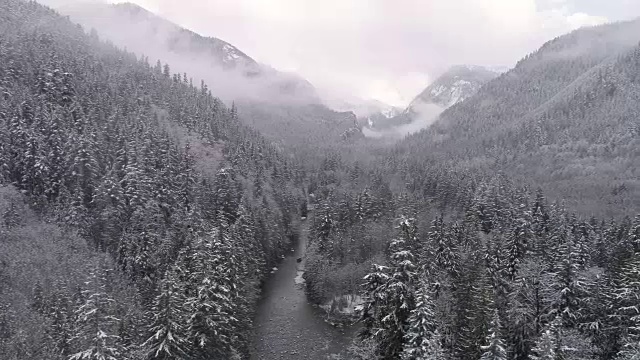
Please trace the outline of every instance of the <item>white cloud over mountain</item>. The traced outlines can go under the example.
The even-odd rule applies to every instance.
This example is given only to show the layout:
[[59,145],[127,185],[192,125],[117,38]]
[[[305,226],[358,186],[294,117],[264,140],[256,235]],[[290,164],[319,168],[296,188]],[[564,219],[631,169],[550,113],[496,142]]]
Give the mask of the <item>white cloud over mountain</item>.
[[[170,20],[204,35],[216,36],[233,44],[257,60],[283,70],[296,71],[319,87],[338,93],[350,94],[366,98],[375,98],[396,105],[404,105],[433,78],[453,64],[512,65],[525,54],[537,48],[547,39],[586,25],[595,25],[611,20],[594,10],[593,6],[583,12],[579,0],[305,0],[131,0]],[[612,20],[629,16],[636,10],[640,16],[640,7],[629,5],[630,11]],[[607,3],[623,3],[628,0],[608,0]],[[48,0],[48,2],[73,1],[77,0]]]

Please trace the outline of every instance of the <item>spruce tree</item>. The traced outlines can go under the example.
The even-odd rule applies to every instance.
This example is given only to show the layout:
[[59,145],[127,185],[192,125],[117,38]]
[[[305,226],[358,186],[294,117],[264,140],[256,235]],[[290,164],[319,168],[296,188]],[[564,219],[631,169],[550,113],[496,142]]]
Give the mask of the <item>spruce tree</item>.
[[76,328],[76,333],[72,341],[75,345],[77,352],[70,356],[70,360],[119,360],[122,355],[120,344],[120,339],[117,333],[118,324],[121,320],[114,316],[115,300],[107,293],[106,284],[106,271],[99,265],[90,271],[83,294],[84,301],[76,310],[77,321]]
[[494,310],[492,319],[491,323],[489,327],[488,335],[484,346],[481,346],[482,354],[479,360],[505,360],[508,358],[507,355],[506,345],[500,334],[501,330],[499,315],[497,310]]
[[186,298],[184,294],[185,290],[182,283],[181,274],[184,270],[179,268],[178,264],[168,271],[165,277],[160,284],[160,291],[154,301],[150,314],[152,321],[149,330],[151,336],[147,339],[143,345],[147,352],[147,358],[156,360],[183,359],[189,359],[192,351],[187,331],[188,310],[185,303]]
[[415,309],[411,310],[411,314],[407,320],[407,327],[404,337],[403,350],[401,356],[402,359],[423,360],[444,358],[440,344],[441,339],[436,335],[437,331],[434,308],[435,306],[429,286],[426,281],[422,281],[416,292],[416,304]]

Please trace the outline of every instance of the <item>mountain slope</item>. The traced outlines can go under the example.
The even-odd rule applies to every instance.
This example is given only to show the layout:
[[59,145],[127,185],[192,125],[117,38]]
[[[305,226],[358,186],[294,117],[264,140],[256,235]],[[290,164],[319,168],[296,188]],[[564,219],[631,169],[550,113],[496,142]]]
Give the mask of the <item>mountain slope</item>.
[[437,123],[427,130],[408,139],[401,146],[408,156],[425,156],[452,164],[459,169],[475,169],[487,172],[502,171],[533,186],[542,186],[555,198],[566,197],[569,206],[589,214],[618,215],[635,211],[640,205],[640,187],[637,170],[640,166],[638,154],[637,120],[640,109],[637,96],[640,90],[637,75],[640,20],[582,29],[548,42],[539,50],[520,61],[514,69],[487,84],[474,96],[444,112]]
[[[108,13],[112,11],[114,16],[118,16],[121,20],[120,25],[124,22],[143,24],[149,22],[151,33],[143,33],[148,41],[147,35],[152,35],[151,39],[164,39],[167,47],[172,52],[189,54],[193,56],[206,56],[212,59],[215,64],[227,69],[240,68],[249,75],[260,72],[259,66],[257,62],[234,46],[224,41],[214,37],[204,37],[174,24],[153,14],[140,6],[130,3],[118,3],[109,8]],[[100,21],[111,22],[110,16],[101,16]],[[99,24],[100,28],[106,24]]]
[[150,58],[153,63],[156,59],[169,63],[171,72],[187,72],[199,83],[198,79],[204,80],[209,90],[231,105],[234,101],[239,108],[239,119],[282,145],[297,147],[310,144],[328,147],[350,140],[359,133],[358,126],[352,121],[344,121],[348,114],[331,110],[323,105],[315,89],[310,83],[296,75],[277,71],[266,65],[259,63],[232,45],[216,38],[202,36],[168,21],[136,5],[126,3],[115,5],[94,4],[74,5],[63,10],[74,21],[78,21],[85,27],[98,29],[98,35],[139,54]]
[[2,359],[38,359],[103,358],[118,359],[175,358],[176,351],[190,359],[249,358],[248,345],[254,310],[260,291],[260,281],[295,240],[294,219],[299,217],[302,178],[297,166],[261,136],[238,121],[237,114],[203,88],[192,86],[184,79],[86,34],[75,24],[33,1],[1,0],[0,5],[0,265],[0,352]]

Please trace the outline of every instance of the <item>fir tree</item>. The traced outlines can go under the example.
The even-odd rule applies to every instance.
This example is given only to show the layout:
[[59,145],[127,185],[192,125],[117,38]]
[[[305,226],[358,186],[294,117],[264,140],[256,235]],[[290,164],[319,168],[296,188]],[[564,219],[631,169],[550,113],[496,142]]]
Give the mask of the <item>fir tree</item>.
[[83,292],[84,302],[77,308],[76,313],[78,321],[76,334],[72,340],[79,351],[70,356],[70,360],[117,360],[121,358],[120,338],[116,333],[119,320],[113,314],[115,300],[107,293],[105,271],[99,266],[90,271],[88,280],[85,284],[86,288]]
[[494,309],[493,317],[491,323],[489,327],[488,335],[485,343],[488,344],[481,347],[482,353],[480,360],[505,360],[508,358],[507,355],[506,344],[502,339],[500,333],[500,321],[498,311]]
[[170,270],[160,284],[160,293],[156,296],[151,313],[152,321],[149,331],[152,334],[143,345],[147,350],[147,359],[167,360],[172,359],[189,359],[192,351],[187,332],[188,309],[186,307],[184,289],[181,283],[180,269],[176,266]]
[[540,338],[533,349],[533,353],[528,357],[532,360],[557,360],[556,350],[557,346],[557,341],[552,329],[546,329],[542,334]]
[[407,327],[404,338],[403,350],[401,356],[402,359],[424,360],[429,359],[443,359],[444,355],[440,345],[441,340],[437,332],[435,315],[434,310],[435,306],[427,283],[423,281],[417,290],[416,295],[416,304],[415,309],[411,310],[411,314],[407,321]]

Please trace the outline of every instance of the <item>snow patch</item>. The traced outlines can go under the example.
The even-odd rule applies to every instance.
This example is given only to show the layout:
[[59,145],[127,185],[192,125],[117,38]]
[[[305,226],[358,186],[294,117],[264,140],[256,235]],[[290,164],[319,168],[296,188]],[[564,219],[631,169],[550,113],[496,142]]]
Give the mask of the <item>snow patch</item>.
[[353,294],[348,294],[344,295],[339,295],[330,300],[324,304],[319,306],[326,311],[329,315],[333,314],[348,315],[355,315],[358,307],[364,304],[364,300],[362,296]]
[[393,107],[388,107],[388,108],[381,110],[381,113],[385,118],[390,119],[400,114],[401,111],[397,108]]
[[233,62],[239,59],[240,55],[237,53],[237,49],[231,45],[229,44],[225,44],[222,48],[224,52],[225,56],[224,61],[227,62]]
[[294,279],[294,283],[298,285],[302,285],[305,284],[305,280],[303,276],[305,271],[299,270],[298,269],[296,277]]
[[435,96],[439,96],[441,94],[445,91],[446,91],[446,87],[442,85],[439,86],[431,90],[431,95]]
[[463,86],[468,84],[472,84],[468,81],[466,80],[458,80],[454,82],[453,86],[458,87]]
[[374,125],[374,124],[373,120],[369,117],[368,119],[367,117],[367,122],[369,127],[373,127]]

